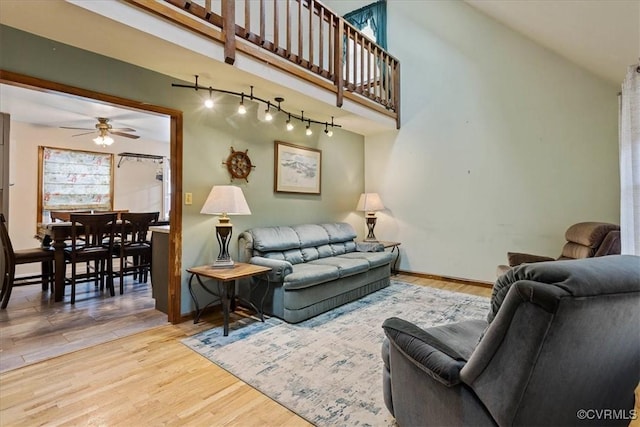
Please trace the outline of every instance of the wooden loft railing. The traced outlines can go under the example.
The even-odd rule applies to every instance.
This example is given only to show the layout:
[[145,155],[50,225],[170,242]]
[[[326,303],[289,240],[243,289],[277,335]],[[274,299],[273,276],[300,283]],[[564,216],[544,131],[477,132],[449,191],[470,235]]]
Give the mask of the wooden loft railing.
[[245,53],[335,93],[337,106],[341,107],[346,98],[394,118],[400,128],[400,62],[343,19],[315,0],[124,0],[129,3],[159,15],[177,24],[224,44],[224,61],[231,64],[235,62],[236,50]]

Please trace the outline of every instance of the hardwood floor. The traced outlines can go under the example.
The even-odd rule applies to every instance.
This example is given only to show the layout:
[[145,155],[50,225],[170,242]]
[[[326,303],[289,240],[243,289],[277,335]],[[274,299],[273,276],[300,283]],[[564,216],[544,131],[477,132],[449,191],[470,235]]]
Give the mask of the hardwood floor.
[[[181,344],[182,338],[223,323],[217,310],[195,326],[191,321],[176,325],[157,326],[150,323],[148,330],[120,338],[109,337],[107,342],[0,373],[0,425],[142,425],[309,426],[308,422]],[[18,347],[24,336],[28,336],[28,343],[21,351],[27,355],[26,347],[31,347],[34,353],[42,352],[55,340],[45,326],[42,340],[37,340],[43,315],[57,320],[57,330],[64,338],[63,325],[77,326],[77,310],[66,308],[71,304],[57,303],[63,306],[43,304],[32,309],[24,309],[21,317],[10,311],[0,314],[2,323],[2,350],[0,357],[4,363],[6,342]],[[491,289],[404,275],[398,275],[393,278],[420,285],[490,297]],[[114,322],[125,330],[127,322],[142,322],[131,310],[131,317],[96,324],[74,333],[86,337],[100,335],[104,331],[120,330],[118,326],[112,327]],[[87,313],[102,311],[97,306],[127,298],[136,300],[131,290],[122,296],[97,300],[87,299]],[[5,325],[12,320],[17,333],[11,342],[5,335]],[[38,300],[39,289],[24,297]],[[12,299],[9,308],[15,303],[17,312],[20,305]],[[142,319],[153,316],[143,313]],[[122,304],[133,307],[137,303]]]

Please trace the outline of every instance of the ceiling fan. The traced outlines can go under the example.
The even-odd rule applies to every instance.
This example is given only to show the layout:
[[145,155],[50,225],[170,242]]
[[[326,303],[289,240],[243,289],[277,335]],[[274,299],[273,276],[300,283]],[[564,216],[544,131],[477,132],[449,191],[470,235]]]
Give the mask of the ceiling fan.
[[85,132],[74,135],[74,137],[93,133],[97,131],[99,135],[92,140],[98,145],[105,146],[110,145],[115,141],[108,135],[111,134],[121,136],[133,139],[138,139],[139,135],[133,135],[125,132],[136,132],[136,130],[132,128],[113,128],[111,124],[109,124],[110,119],[107,118],[97,117],[98,122],[95,126],[95,130],[88,128],[72,127],[62,126],[59,128],[67,129],[86,130],[91,132]]

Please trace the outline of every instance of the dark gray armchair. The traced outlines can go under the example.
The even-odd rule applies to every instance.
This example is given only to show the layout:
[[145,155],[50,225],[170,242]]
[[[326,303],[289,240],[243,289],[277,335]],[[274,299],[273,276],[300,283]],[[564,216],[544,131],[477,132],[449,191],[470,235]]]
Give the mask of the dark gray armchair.
[[[628,425],[634,403],[634,390],[640,380],[640,257],[619,255],[596,258],[528,264],[513,268],[498,279],[493,290],[490,312],[486,320],[470,321],[424,329],[397,318],[387,319],[383,325],[386,336],[382,351],[384,363],[383,386],[386,405],[400,426],[453,425]],[[611,410],[608,416],[597,416],[597,410]]]

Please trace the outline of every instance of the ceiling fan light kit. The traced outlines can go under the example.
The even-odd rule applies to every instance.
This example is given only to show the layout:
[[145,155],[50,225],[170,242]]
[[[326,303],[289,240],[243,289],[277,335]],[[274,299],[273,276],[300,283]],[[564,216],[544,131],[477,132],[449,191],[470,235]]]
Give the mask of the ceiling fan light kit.
[[136,132],[136,130],[132,128],[113,128],[111,124],[109,123],[110,119],[101,117],[97,117],[98,122],[95,126],[96,131],[89,128],[71,127],[63,126],[59,127],[65,129],[84,130],[91,131],[73,135],[73,137],[78,136],[85,135],[98,132],[98,136],[92,140],[97,145],[104,147],[112,145],[114,143],[114,139],[109,135],[116,135],[128,138],[135,139],[141,138],[137,135],[133,135],[126,132]]
[[209,98],[205,100],[205,106],[209,109],[213,107],[212,93],[215,92],[240,97],[240,102],[238,108],[238,113],[242,115],[246,114],[247,110],[244,101],[245,97],[252,101],[260,102],[266,105],[264,117],[266,121],[273,121],[272,109],[287,115],[286,128],[289,132],[294,129],[291,119],[296,119],[306,124],[306,136],[312,135],[311,124],[315,124],[324,125],[324,132],[330,138],[333,134],[333,127],[339,128],[342,126],[334,123],[334,119],[332,116],[330,121],[320,121],[305,117],[303,110],[299,116],[291,113],[280,107],[285,98],[280,97],[273,98],[277,105],[273,104],[272,101],[263,99],[254,95],[253,90],[253,86],[250,86],[250,93],[238,92],[202,86],[198,85],[198,75],[195,75],[195,85],[188,85],[173,83],[172,87],[191,89],[195,91],[202,90],[209,92]]
[[93,142],[98,145],[103,147],[112,145],[114,141],[111,137],[107,136],[102,136],[102,135],[93,139]]

